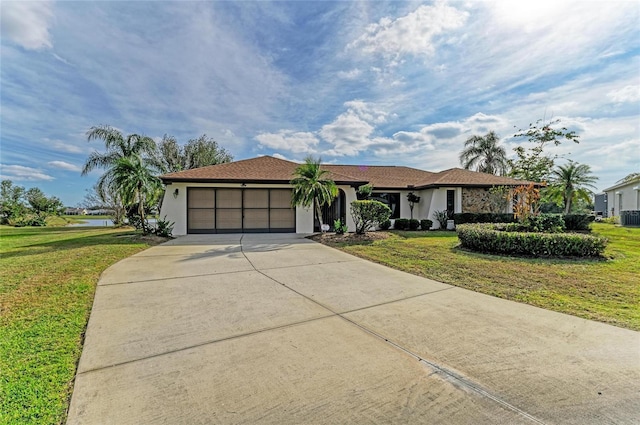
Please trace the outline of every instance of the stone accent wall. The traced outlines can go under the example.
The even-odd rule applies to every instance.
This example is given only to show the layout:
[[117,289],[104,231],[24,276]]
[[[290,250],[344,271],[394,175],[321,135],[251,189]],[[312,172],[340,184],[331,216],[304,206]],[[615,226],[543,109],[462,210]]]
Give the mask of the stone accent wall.
[[500,212],[505,212],[507,205],[506,199],[504,202],[504,207],[499,211],[492,211],[492,204],[495,198],[489,191],[489,188],[466,188],[462,187],[462,213],[477,213]]

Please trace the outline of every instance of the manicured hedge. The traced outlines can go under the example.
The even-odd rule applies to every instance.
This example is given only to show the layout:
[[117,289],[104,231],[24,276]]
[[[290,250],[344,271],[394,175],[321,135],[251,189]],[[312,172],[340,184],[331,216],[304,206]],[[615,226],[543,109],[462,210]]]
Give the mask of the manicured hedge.
[[[530,218],[534,221],[530,223],[532,227],[530,231],[538,231],[533,229],[537,227],[542,231],[551,231],[549,230],[542,230],[555,228],[555,232],[566,231],[590,231],[589,224],[594,221],[595,216],[587,214],[541,214]],[[515,223],[517,221],[512,213],[454,213],[453,218],[456,225],[472,223]],[[563,221],[564,225],[560,222]]]
[[499,254],[553,257],[597,257],[602,255],[607,245],[607,238],[575,233],[548,233],[518,232],[504,231],[510,225],[500,224],[464,224],[457,227],[458,236],[462,246],[466,248],[481,252]]
[[473,223],[508,223],[516,221],[512,213],[454,213],[453,218],[456,225],[460,224]]
[[430,230],[433,224],[433,221],[428,219],[422,219],[424,220],[420,220],[420,226],[421,230]]
[[590,231],[590,223],[595,220],[595,216],[587,214],[565,214],[563,216],[565,227],[567,231]]
[[399,230],[407,230],[409,227],[409,219],[403,218],[399,218],[394,220],[394,229]]

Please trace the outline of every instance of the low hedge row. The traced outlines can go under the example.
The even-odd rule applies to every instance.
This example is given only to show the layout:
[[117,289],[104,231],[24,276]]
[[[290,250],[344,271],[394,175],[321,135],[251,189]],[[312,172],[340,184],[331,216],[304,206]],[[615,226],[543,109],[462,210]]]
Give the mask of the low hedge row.
[[453,213],[453,219],[456,225],[460,224],[475,223],[506,223],[515,222],[516,220],[513,213]]
[[419,227],[422,230],[430,230],[433,224],[432,220],[425,219],[421,220],[415,219],[397,218],[399,219],[395,219],[394,225],[394,229],[399,230],[418,230]]
[[462,246],[469,249],[486,253],[517,255],[555,257],[597,257],[602,255],[607,245],[607,238],[575,233],[550,233],[512,232],[504,230],[507,225],[493,224],[464,224],[457,227],[457,234]]
[[[595,216],[587,214],[540,214],[532,217],[531,231],[536,231],[535,227],[550,228],[555,227],[557,231],[589,231],[589,224],[594,221]],[[454,213],[453,218],[456,225],[472,223],[515,223],[517,221],[512,213]],[[562,225],[561,221],[565,224]]]

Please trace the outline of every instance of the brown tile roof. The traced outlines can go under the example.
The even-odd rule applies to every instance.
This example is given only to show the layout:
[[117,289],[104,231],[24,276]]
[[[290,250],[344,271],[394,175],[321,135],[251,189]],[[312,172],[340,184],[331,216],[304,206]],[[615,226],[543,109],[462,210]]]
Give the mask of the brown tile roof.
[[428,178],[435,173],[403,166],[377,166],[355,165],[336,165],[326,164],[322,167],[331,171],[348,175],[371,184],[376,188],[406,188]]
[[[198,181],[209,182],[289,182],[293,175],[295,168],[300,164],[268,156],[260,157],[182,171],[166,174],[160,177],[165,182],[177,182],[181,181],[194,182]],[[338,183],[353,184],[364,183],[361,180],[335,172],[331,172],[327,177]]]
[[508,177],[498,176],[486,173],[482,173],[464,169],[456,168],[452,168],[434,174],[429,178],[416,184],[417,187],[432,186],[449,186],[472,185],[483,186],[506,185],[504,186],[528,184],[531,182],[516,179]]
[[[401,189],[411,187],[418,189],[430,187],[467,185],[468,186],[517,185],[529,182],[456,168],[436,173],[403,166],[379,166],[323,164],[323,168],[330,172],[328,177],[337,183],[358,185],[368,183],[379,189]],[[167,174],[160,176],[165,183],[176,182],[248,182],[285,183],[290,181],[295,169],[300,164],[268,156],[254,158]]]

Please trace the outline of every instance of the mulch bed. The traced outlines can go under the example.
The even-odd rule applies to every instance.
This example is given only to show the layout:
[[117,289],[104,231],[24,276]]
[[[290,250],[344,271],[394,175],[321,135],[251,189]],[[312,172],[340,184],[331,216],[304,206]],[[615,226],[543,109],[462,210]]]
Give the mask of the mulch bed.
[[308,237],[317,242],[327,245],[361,244],[372,243],[378,240],[383,240],[388,238],[392,235],[388,232],[382,231],[377,231],[373,232],[368,232],[362,235],[351,233],[347,233],[340,235],[333,233],[318,233]]

